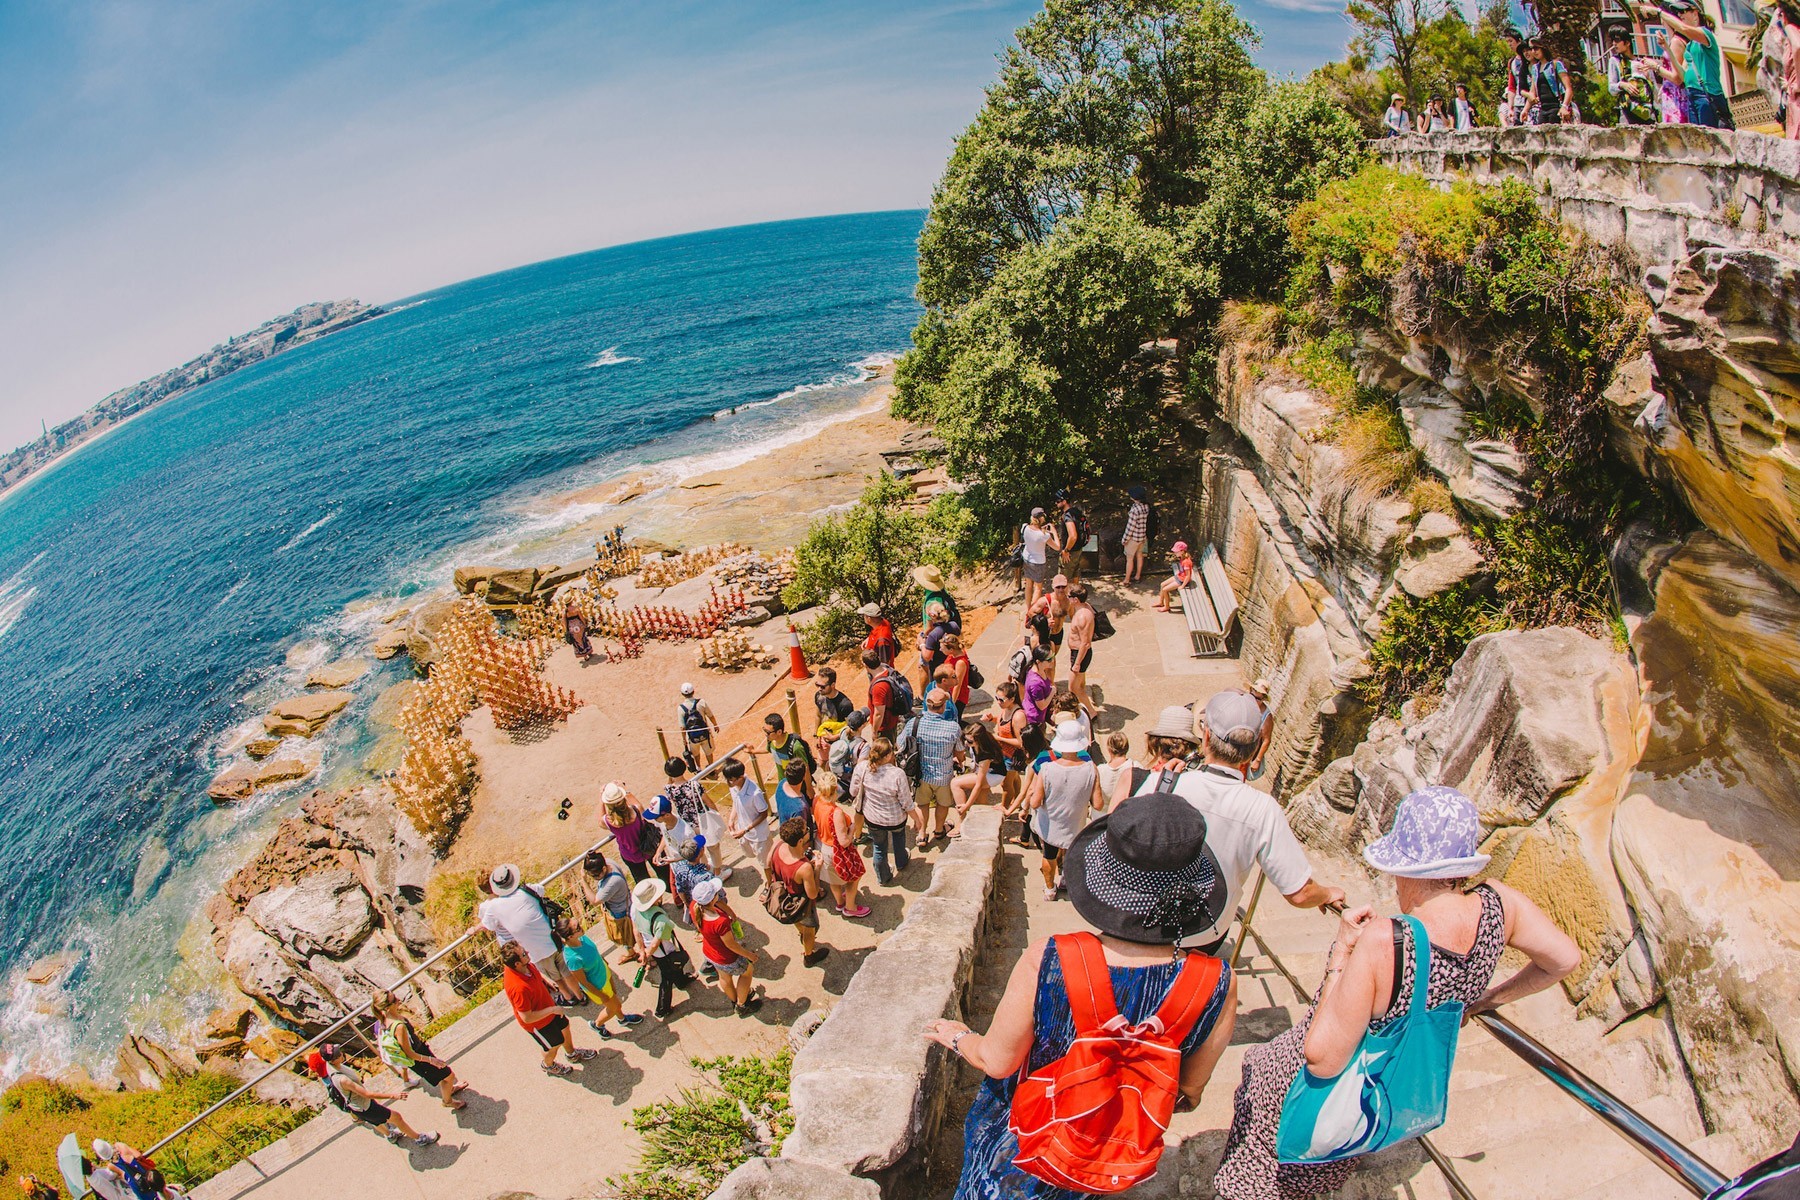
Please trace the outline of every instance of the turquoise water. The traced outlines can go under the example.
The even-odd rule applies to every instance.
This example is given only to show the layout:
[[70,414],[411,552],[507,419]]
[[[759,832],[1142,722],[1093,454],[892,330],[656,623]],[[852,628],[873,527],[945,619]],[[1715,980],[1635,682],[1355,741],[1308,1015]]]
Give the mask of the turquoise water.
[[[755,447],[854,403],[859,361],[903,349],[916,315],[914,245],[923,214],[910,212],[808,220],[712,232],[598,251],[474,280],[392,305],[392,314],[285,354],[149,411],[0,502],[0,945],[9,999],[0,1020],[0,1072],[76,1058],[104,1061],[128,1027],[167,1027],[200,1014],[209,1001],[204,973],[182,959],[198,906],[295,799],[295,792],[220,811],[203,794],[231,742],[307,668],[368,644],[381,603],[447,582],[449,562],[544,546],[559,518],[538,500],[645,462]],[[65,948],[81,956],[64,987],[35,989],[18,977],[25,962]],[[347,769],[363,737],[353,719],[321,738],[327,776]]]

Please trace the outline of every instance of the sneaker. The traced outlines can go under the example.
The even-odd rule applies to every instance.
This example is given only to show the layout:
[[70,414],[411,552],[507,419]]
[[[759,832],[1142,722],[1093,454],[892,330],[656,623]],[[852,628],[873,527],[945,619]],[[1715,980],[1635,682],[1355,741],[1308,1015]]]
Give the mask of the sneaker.
[[427,1147],[437,1143],[440,1139],[440,1134],[436,1132],[428,1132],[420,1135],[413,1141],[413,1146],[421,1148]]
[[804,955],[802,961],[805,966],[814,966],[824,961],[829,956],[829,949],[821,947],[809,954]]
[[399,1131],[393,1129],[389,1129],[384,1132],[384,1136],[387,1141],[392,1144],[399,1144],[403,1136]]
[[609,1040],[615,1036],[602,1020],[593,1020],[589,1023],[596,1033],[603,1039]]
[[597,1051],[590,1048],[580,1048],[568,1052],[568,1056],[572,1062],[587,1062],[597,1056]]
[[1056,900],[1058,893],[1056,887],[1047,887],[1044,892],[1044,899],[1048,902],[1052,902]]
[[873,909],[866,905],[862,905],[857,908],[842,910],[841,915],[848,919],[858,919],[866,917],[870,915]]
[[633,1027],[641,1023],[644,1019],[644,1014],[632,1014],[628,1013],[623,1015],[619,1018],[622,1024],[628,1028]]
[[749,1000],[736,1007],[738,1017],[747,1017],[755,1013],[763,1004],[762,997],[752,996]]
[[716,877],[722,883],[729,883],[733,877],[735,872],[735,868],[727,866],[722,868]]
[[546,1073],[555,1076],[567,1076],[572,1074],[572,1067],[561,1062],[557,1062],[541,1067]]

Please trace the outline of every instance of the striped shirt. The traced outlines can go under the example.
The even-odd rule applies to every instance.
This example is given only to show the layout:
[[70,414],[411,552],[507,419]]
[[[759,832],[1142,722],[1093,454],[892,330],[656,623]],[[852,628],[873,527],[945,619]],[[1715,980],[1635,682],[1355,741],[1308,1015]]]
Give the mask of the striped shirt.
[[1123,538],[1127,541],[1147,541],[1149,506],[1142,501],[1135,501],[1129,506]]

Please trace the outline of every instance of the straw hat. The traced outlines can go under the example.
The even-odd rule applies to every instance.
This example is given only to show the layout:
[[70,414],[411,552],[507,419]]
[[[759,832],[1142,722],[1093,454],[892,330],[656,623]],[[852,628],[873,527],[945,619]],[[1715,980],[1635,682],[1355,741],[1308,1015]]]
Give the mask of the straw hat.
[[945,583],[941,572],[938,567],[931,565],[921,565],[914,568],[911,573],[912,579],[922,588],[928,591],[945,591]]
[[515,864],[505,863],[494,868],[488,880],[497,898],[512,895],[520,887],[520,870]]
[[634,903],[639,910],[646,910],[662,902],[668,895],[667,885],[660,879],[652,877],[641,881],[633,888],[632,895]]
[[1089,823],[1077,836],[1065,856],[1065,878],[1070,899],[1079,916],[1101,932],[1137,943],[1170,945],[1215,928],[1227,903],[1222,869],[1206,843],[1206,818],[1181,796],[1154,794],[1137,797]]
[[622,783],[615,781],[610,781],[603,788],[600,799],[603,805],[610,806],[623,802],[628,799],[629,793]]
[[1398,806],[1391,832],[1364,847],[1364,861],[1383,873],[1413,879],[1461,879],[1475,874],[1488,865],[1491,857],[1478,851],[1482,833],[1474,803],[1456,788],[1434,785],[1409,794]]

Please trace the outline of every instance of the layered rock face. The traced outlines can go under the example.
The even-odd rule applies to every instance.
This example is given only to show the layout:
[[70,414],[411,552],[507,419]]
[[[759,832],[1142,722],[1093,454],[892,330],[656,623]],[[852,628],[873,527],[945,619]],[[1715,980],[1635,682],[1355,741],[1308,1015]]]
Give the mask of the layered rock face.
[[[1483,570],[1458,521],[1348,488],[1327,404],[1277,369],[1250,370],[1247,350],[1227,347],[1219,378],[1221,425],[1209,444],[1202,529],[1219,547],[1240,598],[1244,670],[1274,683],[1276,789],[1305,838],[1353,853],[1386,827],[1400,798],[1423,783],[1454,784],[1478,802],[1494,875],[1530,894],[1578,939],[1585,960],[1565,988],[1584,1014],[1614,1028],[1665,1027],[1683,1059],[1668,1086],[1690,1083],[1710,1129],[1731,1131],[1751,1155],[1788,1144],[1800,1114],[1800,783],[1792,767],[1800,747],[1800,465],[1793,440],[1800,400],[1800,150],[1790,143],[1704,131],[1559,129],[1401,139],[1381,146],[1390,163],[1440,179],[1516,176],[1542,184],[1542,203],[1643,263],[1647,353],[1617,373],[1607,394],[1615,449],[1692,513],[1691,533],[1626,532],[1611,562],[1628,640],[1622,646],[1560,628],[1479,637],[1453,672],[1439,707],[1376,720],[1354,698],[1367,648],[1397,595],[1417,595]],[[1395,396],[1410,441],[1467,515],[1505,518],[1527,503],[1528,469],[1510,445],[1476,438],[1468,413],[1478,398],[1509,397],[1541,411],[1545,386],[1448,333],[1394,328],[1357,335],[1359,380]]]
[[[341,794],[318,792],[302,803],[302,815],[285,821],[259,855],[232,877],[208,906],[217,951],[240,989],[296,1028],[314,1033],[382,989],[390,988],[434,947],[435,939],[420,907],[434,858],[427,842],[396,809],[380,788],[361,788]],[[436,1013],[454,1006],[458,997],[422,975],[404,994],[421,1012]]]

